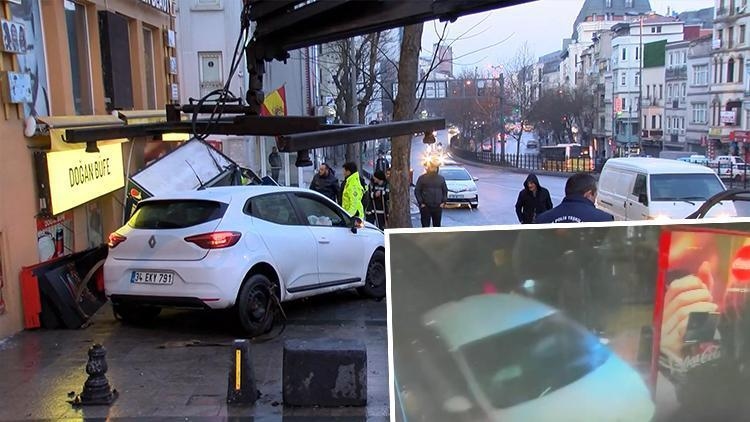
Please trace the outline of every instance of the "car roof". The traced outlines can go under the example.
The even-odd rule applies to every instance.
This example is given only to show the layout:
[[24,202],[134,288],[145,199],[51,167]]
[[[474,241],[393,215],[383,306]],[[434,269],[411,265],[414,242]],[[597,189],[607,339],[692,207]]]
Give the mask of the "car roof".
[[468,297],[441,305],[425,313],[423,317],[423,324],[436,330],[452,351],[469,343],[522,326],[550,315],[558,311],[553,308],[535,300],[515,294],[482,294]]
[[716,174],[711,168],[698,164],[677,160],[659,158],[637,157],[629,157],[625,158],[614,158],[607,161],[605,167],[614,167],[622,169],[628,169],[651,174],[697,173],[706,174]]
[[273,186],[263,185],[245,185],[243,186],[231,186],[211,187],[200,190],[191,190],[187,191],[173,192],[155,197],[145,199],[144,201],[157,200],[197,199],[216,200],[229,202],[233,196],[251,197],[269,193],[282,192],[313,192],[307,189],[292,187]]

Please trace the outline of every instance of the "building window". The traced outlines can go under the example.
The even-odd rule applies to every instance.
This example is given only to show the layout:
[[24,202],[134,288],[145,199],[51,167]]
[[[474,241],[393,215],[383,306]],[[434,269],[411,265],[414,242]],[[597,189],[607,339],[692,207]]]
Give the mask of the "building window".
[[624,72],[621,76],[621,86],[625,86],[626,84],[626,75]]
[[708,65],[698,65],[693,67],[693,85],[708,85]]
[[737,82],[743,82],[743,75],[745,71],[744,67],[745,63],[744,59],[741,56],[737,61]]
[[65,0],[64,4],[70,59],[74,108],[77,115],[93,114],[93,98],[91,76],[87,19],[85,6],[71,1]]
[[625,7],[633,7],[633,0],[625,0]]
[[647,85],[646,88],[646,97],[647,99],[651,98],[651,90],[650,86]]
[[635,85],[639,85],[640,83],[640,76],[637,72],[635,76],[635,77],[634,81],[635,79]]
[[692,123],[697,124],[707,124],[707,103],[692,103]]
[[605,3],[607,8],[611,8],[612,6],[612,0],[605,0]]
[[658,33],[662,33],[662,26],[657,26],[656,31]]
[[718,73],[719,79],[718,83],[723,83],[724,77],[723,79],[724,73],[723,67],[724,65],[723,59],[719,59]]
[[659,99],[663,99],[663,84],[659,84]]
[[144,58],[145,78],[144,82],[146,90],[146,105],[147,109],[156,109],[156,85],[155,70],[154,47],[154,38],[152,29],[145,27],[143,28]]
[[727,81],[728,83],[732,83],[734,82],[734,78],[735,62],[733,58],[730,58],[727,63]]
[[686,96],[687,85],[686,83],[682,83],[681,88],[681,98],[684,103]]
[[746,40],[746,25],[740,25],[739,29],[739,33],[738,44],[743,45],[745,44]]
[[639,47],[636,47],[635,50],[635,59],[638,60],[640,59],[640,54]]
[[688,52],[684,51],[682,53],[682,65],[687,64],[687,53]]
[[674,57],[673,53],[669,53],[669,64],[670,66],[674,65]]
[[717,32],[717,37],[719,48],[720,48],[724,47],[723,42],[723,30],[721,29],[720,28]]
[[651,127],[652,129],[656,129],[656,119],[657,119],[656,115],[653,115],[652,118]]
[[626,55],[627,49],[624,47],[623,46],[621,53],[621,58],[623,61],[626,60],[627,54]]
[[668,101],[672,99],[673,97],[673,91],[672,86],[673,85],[669,84],[667,86],[667,99]]
[[658,129],[662,129],[663,121],[663,117],[662,115],[658,115]]

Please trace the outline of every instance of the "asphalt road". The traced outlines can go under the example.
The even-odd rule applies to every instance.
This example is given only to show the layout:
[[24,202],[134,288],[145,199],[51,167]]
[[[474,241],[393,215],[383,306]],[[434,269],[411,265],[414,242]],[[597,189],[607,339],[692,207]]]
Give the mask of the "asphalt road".
[[[487,166],[473,164],[469,162],[454,159],[465,167],[472,176],[479,178],[477,185],[479,193],[479,207],[473,210],[468,207],[443,210],[442,226],[446,227],[518,224],[514,207],[519,192],[523,187],[523,183],[527,175],[523,173],[518,173]],[[565,177],[538,176],[541,185],[549,190],[554,204],[558,205],[564,196]],[[421,173],[420,158],[424,152],[425,147],[420,138],[414,138],[412,142],[412,166],[415,170],[414,181]],[[507,151],[515,151],[515,142],[508,140],[507,145]],[[420,227],[419,216],[415,215],[413,219],[413,227]],[[521,154],[533,152],[526,150],[522,142]]]

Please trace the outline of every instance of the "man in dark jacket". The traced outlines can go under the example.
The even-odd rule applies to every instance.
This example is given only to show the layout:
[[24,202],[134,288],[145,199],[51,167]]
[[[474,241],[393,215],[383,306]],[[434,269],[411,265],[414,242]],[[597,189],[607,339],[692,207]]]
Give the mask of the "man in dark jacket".
[[340,190],[339,189],[339,182],[335,175],[333,170],[326,163],[322,163],[312,180],[309,188],[326,196],[333,201],[338,203]]
[[435,163],[429,163],[425,174],[421,175],[418,179],[415,188],[415,195],[420,211],[421,223],[422,227],[430,227],[431,220],[433,227],[441,227],[442,210],[447,202],[448,191],[446,182],[443,176],[438,173],[438,165]]
[[524,183],[524,189],[520,191],[518,197],[515,208],[518,219],[521,224],[530,224],[534,222],[535,216],[553,208],[553,205],[549,191],[540,185],[537,176],[533,173],[528,175]]
[[596,208],[594,204],[597,192],[597,184],[595,179],[591,175],[584,173],[577,173],[570,177],[566,183],[565,190],[566,195],[561,204],[556,207],[537,216],[535,223],[539,224],[556,223],[602,222],[615,220],[613,216]]

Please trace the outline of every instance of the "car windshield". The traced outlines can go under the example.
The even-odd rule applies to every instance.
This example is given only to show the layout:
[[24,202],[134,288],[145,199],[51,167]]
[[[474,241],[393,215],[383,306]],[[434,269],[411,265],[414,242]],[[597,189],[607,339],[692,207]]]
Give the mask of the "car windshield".
[[658,174],[650,176],[651,184],[651,201],[691,201],[695,200],[704,201],[716,194],[725,190],[718,177],[713,174]]
[[185,228],[221,218],[226,210],[226,204],[214,201],[200,200],[163,200],[145,202],[141,203],[135,212],[127,223],[130,227],[138,229],[176,229]]
[[439,170],[439,174],[443,176],[446,181],[468,181],[472,179],[468,172],[464,169],[460,168],[452,168],[448,169],[444,168]]
[[507,408],[531,400],[539,398],[574,382],[602,365],[610,356],[609,350],[594,336],[565,318],[561,314],[557,313],[511,331],[502,333],[468,344],[460,349],[467,364],[481,389],[495,408]]

